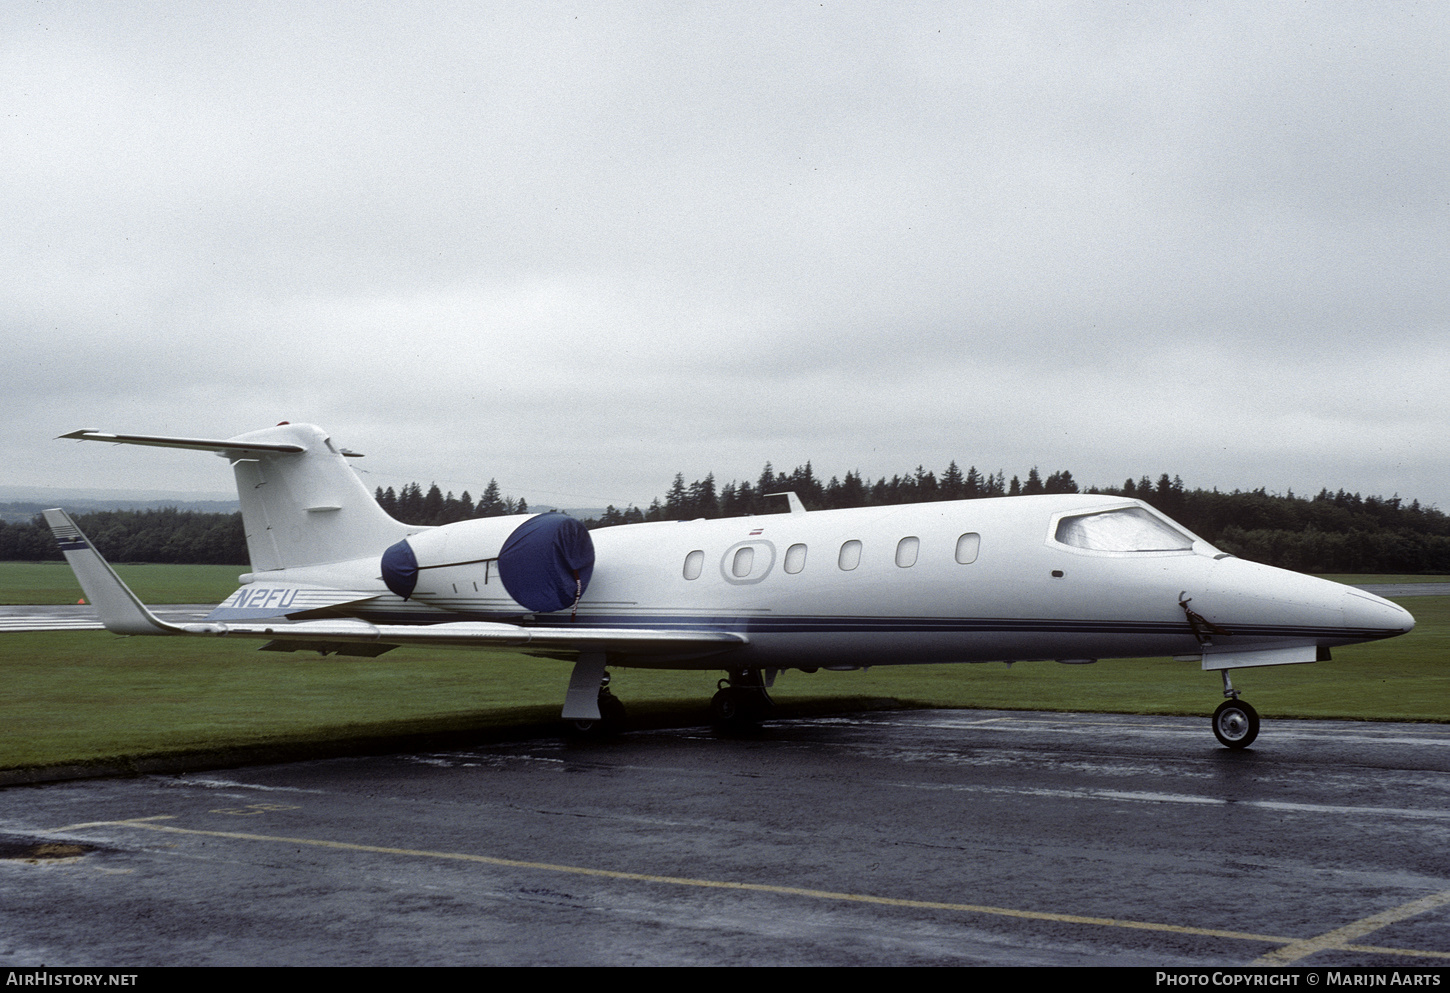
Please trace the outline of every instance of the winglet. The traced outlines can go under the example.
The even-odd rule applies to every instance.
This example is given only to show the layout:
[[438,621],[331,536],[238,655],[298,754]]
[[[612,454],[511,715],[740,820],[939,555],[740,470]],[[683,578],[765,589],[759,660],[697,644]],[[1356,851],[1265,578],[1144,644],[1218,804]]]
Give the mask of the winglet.
[[135,635],[185,634],[184,630],[160,620],[134,595],[63,510],[50,509],[42,511],[67,561],[73,570],[89,602],[94,605],[105,628],[113,633]]

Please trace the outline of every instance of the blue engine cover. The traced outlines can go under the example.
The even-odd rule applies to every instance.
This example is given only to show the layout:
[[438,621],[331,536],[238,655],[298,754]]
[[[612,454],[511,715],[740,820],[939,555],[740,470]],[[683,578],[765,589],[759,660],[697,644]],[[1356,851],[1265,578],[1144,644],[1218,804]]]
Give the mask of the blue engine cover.
[[412,593],[416,586],[419,568],[415,553],[405,538],[386,549],[381,560],[381,575],[388,589],[398,596],[406,600]]
[[547,513],[528,519],[511,533],[500,551],[498,561],[500,577],[509,596],[532,612],[549,612],[572,606],[589,583],[595,559],[593,546],[588,530],[574,518],[561,513]]
[[[510,597],[528,611],[544,613],[572,606],[589,583],[594,563],[594,551],[589,532],[576,519],[558,512],[529,517],[512,530],[501,546],[485,544],[470,561],[483,562],[497,546],[497,575]],[[389,590],[405,600],[411,597],[417,588],[420,571],[418,552],[407,538],[387,548],[381,558],[381,576]],[[438,548],[427,549],[428,537],[420,535],[425,556],[438,555]],[[449,567],[446,562],[427,561],[427,568]],[[479,521],[445,527],[475,528]]]

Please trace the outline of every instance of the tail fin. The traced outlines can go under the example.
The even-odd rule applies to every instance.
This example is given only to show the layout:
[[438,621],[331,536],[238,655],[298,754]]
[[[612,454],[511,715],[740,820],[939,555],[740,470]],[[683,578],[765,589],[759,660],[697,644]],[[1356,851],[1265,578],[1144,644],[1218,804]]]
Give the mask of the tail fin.
[[257,573],[378,556],[392,544],[420,529],[399,523],[382,510],[345,460],[357,454],[336,446],[325,432],[310,424],[284,424],[224,440],[110,434],[93,431],[77,431],[61,437],[215,452],[228,458],[234,467],[252,572]]
[[113,633],[151,635],[184,633],[154,616],[116,574],[65,512],[59,509],[43,510],[44,516],[91,604],[95,607],[105,628]]

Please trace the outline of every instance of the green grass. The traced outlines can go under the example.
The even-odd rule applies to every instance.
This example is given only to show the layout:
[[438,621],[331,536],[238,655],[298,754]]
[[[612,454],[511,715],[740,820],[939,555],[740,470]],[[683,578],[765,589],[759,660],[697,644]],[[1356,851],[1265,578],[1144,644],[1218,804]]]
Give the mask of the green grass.
[[[249,566],[127,564],[112,564],[118,574],[144,602],[156,604],[192,603],[217,604],[238,588],[238,576],[248,571]],[[71,569],[65,562],[28,562],[0,561],[0,604],[52,605],[76,603],[83,595]]]
[[[570,664],[502,652],[400,649],[376,659],[322,659],[311,653],[258,653],[255,643],[197,639],[120,638],[101,632],[0,634],[0,676],[6,689],[0,702],[0,769],[262,745],[293,746],[375,737],[499,728],[556,720],[568,682]],[[864,672],[782,673],[771,694],[788,712],[887,706],[1089,711],[1208,715],[1220,698],[1220,677],[1193,664],[1150,660],[1107,660],[1091,666],[1065,666],[1050,662],[877,668]],[[1336,649],[1334,662],[1248,670],[1236,674],[1235,684],[1263,716],[1450,722],[1450,597],[1407,600],[1419,623],[1412,634],[1386,642]],[[635,715],[701,723],[719,673],[615,669],[613,689]]]

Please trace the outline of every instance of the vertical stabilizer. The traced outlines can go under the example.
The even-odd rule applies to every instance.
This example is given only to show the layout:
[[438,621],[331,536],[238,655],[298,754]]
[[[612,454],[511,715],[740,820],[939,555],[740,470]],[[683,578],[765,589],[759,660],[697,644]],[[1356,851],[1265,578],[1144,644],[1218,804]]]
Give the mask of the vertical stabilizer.
[[229,439],[235,443],[288,444],[303,448],[298,452],[238,451],[222,452],[232,460],[253,573],[332,563],[381,554],[389,545],[418,530],[394,521],[378,504],[347,463],[346,457],[322,430],[312,424],[281,425]]

